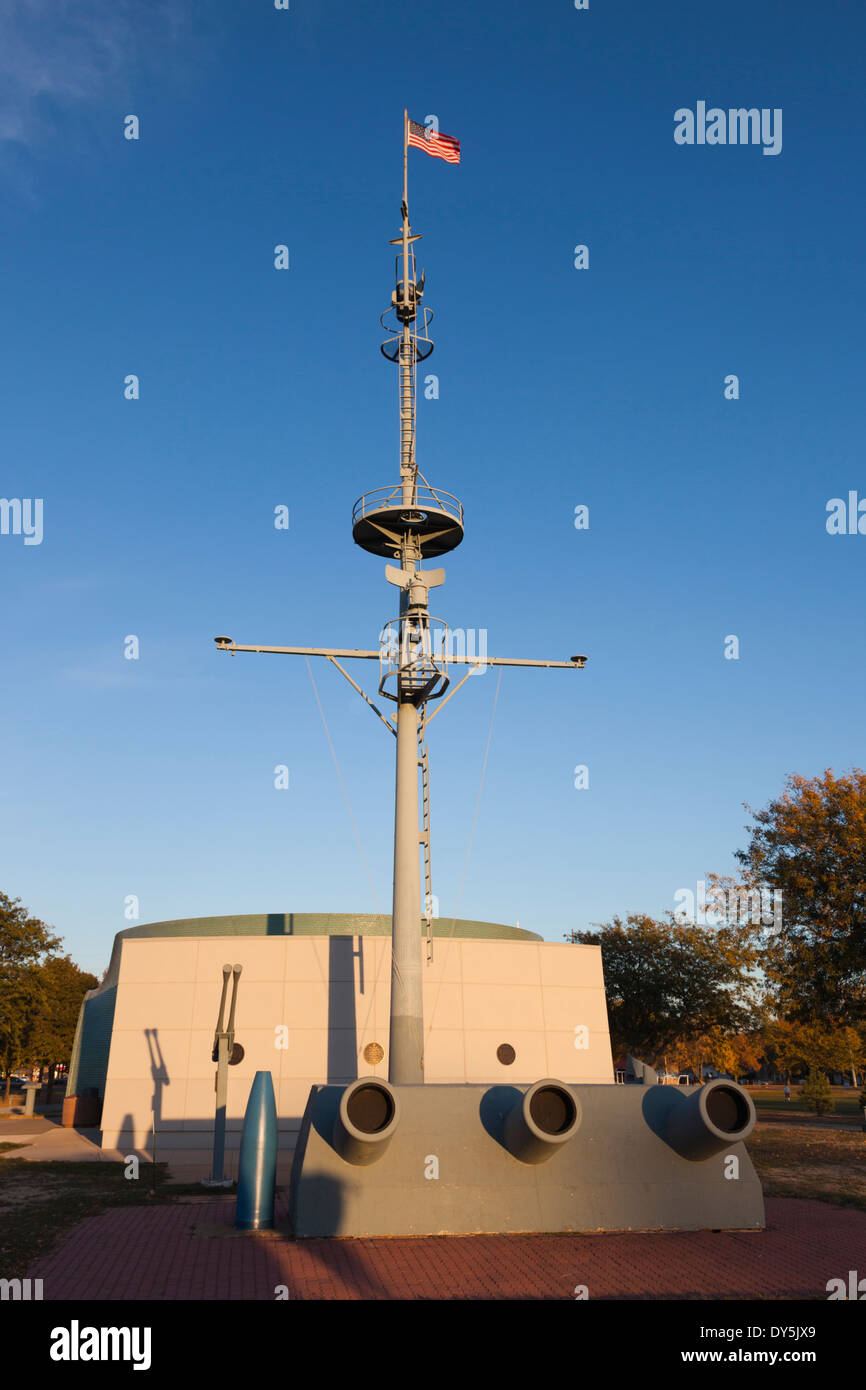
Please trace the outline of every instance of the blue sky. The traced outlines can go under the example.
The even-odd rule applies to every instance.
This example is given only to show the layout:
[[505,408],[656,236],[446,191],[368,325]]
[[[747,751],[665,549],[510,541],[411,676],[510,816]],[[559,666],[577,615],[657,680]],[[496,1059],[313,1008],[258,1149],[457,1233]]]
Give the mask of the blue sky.
[[[557,659],[587,652],[585,672],[506,671],[502,677],[485,785],[462,900],[457,901],[498,675],[474,676],[431,728],[434,887],[442,914],[515,922],[549,937],[635,910],[661,915],[708,871],[731,872],[748,814],[780,791],[786,775],[862,766],[864,535],[828,536],[826,502],[866,486],[863,463],[862,60],[866,21],[860,7],[734,1],[722,10],[682,3],[437,4],[271,3],[61,4],[29,0],[1,20],[2,496],[44,499],[43,543],[0,534],[3,610],[1,889],[55,926],[80,964],[101,972],[133,893],[143,921],[232,912],[390,910],[394,743],[334,669],[313,669],[374,882],[370,889],[303,659],[217,655],[212,640],[371,647],[396,606],[381,563],[351,544],[354,498],[397,477],[396,380],[377,350],[399,220],[402,106],[462,141],[459,168],[410,151],[410,204],[432,309],[440,399],[418,401],[418,460],[428,479],[464,500],[467,530],[433,606],[454,627],[486,629],[489,654]],[[698,104],[783,110],[783,147],[676,145],[673,112]],[[122,138],[126,114],[139,115],[140,140]],[[274,270],[273,247],[289,246],[290,270]],[[127,374],[140,376],[140,400],[123,399]],[[273,529],[276,505],[290,507],[290,530]],[[290,790],[274,789],[275,765],[289,766]],[[573,268],[575,245],[589,246],[589,270]],[[589,530],[574,530],[576,505],[590,507]],[[128,634],[139,637],[140,660],[123,659]],[[739,660],[723,658],[727,635],[740,638]],[[729,373],[740,377],[739,400],[723,397]],[[589,788],[574,789],[575,765],[589,767]],[[374,667],[354,667],[373,693]]]

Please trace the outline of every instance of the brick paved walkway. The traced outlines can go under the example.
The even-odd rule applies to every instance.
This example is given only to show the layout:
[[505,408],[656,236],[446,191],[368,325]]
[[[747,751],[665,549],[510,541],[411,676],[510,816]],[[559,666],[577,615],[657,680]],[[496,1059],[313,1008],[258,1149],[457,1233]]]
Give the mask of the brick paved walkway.
[[[591,1299],[786,1298],[826,1298],[826,1281],[863,1267],[866,1260],[866,1213],[815,1202],[767,1198],[768,1227],[764,1232],[585,1235],[537,1235],[292,1241],[270,1234],[234,1234],[232,1224],[235,1200],[228,1198],[202,1204],[178,1204],[154,1208],[116,1208],[80,1222],[53,1252],[39,1260],[27,1273],[44,1280],[45,1300],[113,1299],[124,1300],[274,1299],[276,1285],[287,1285],[291,1299],[570,1299],[577,1285],[586,1285]],[[277,1218],[285,1214],[286,1192],[278,1197]]]

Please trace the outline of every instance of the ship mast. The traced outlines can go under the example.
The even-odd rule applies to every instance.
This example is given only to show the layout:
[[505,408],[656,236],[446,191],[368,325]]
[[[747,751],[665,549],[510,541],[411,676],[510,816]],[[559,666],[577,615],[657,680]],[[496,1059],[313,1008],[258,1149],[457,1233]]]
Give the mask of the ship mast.
[[423,848],[425,867],[425,910],[429,942],[432,938],[428,758],[424,735],[427,702],[442,696],[447,688],[447,628],[429,618],[429,590],[445,581],[444,569],[423,570],[422,561],[454,549],[463,538],[463,511],[459,501],[419,481],[416,453],[417,365],[434,350],[428,332],[433,313],[423,305],[424,277],[418,278],[413,244],[421,238],[411,231],[408,203],[408,117],[404,110],[402,232],[391,244],[401,246],[390,307],[380,319],[389,336],[381,347],[384,356],[397,364],[400,437],[400,497],[371,494],[356,506],[354,540],[367,551],[399,560],[399,569],[388,564],[385,578],[400,589],[399,620],[388,624],[382,634],[383,669],[379,693],[397,704],[397,727],[389,1074],[392,1083],[419,1084],[423,1081],[423,975],[420,912],[419,844]]
[[[423,848],[425,869],[424,913],[429,947],[432,936],[428,757],[426,742],[429,703],[444,696],[443,706],[478,666],[530,666],[580,669],[587,659],[578,655],[567,661],[539,661],[510,658],[452,657],[447,625],[429,614],[429,591],[445,582],[444,569],[423,569],[423,562],[453,550],[464,539],[463,505],[453,496],[430,485],[418,469],[416,455],[417,366],[434,350],[428,331],[433,312],[423,304],[425,276],[417,277],[414,244],[421,238],[411,231],[408,204],[408,117],[403,111],[403,192],[400,235],[389,244],[399,247],[391,303],[380,320],[388,336],[381,346],[382,355],[398,366],[399,437],[399,482],[362,495],[353,508],[353,541],[367,552],[398,562],[384,567],[387,581],[399,589],[399,616],[384,625],[378,650],[237,645],[228,637],[215,638],[219,650],[323,656],[338,668],[396,738],[392,952],[388,1078],[394,1084],[420,1084],[424,1081],[423,956],[420,859]],[[396,705],[396,713],[386,717],[341,665],[340,659],[379,660],[379,694]],[[449,691],[448,664],[469,667],[461,681]]]

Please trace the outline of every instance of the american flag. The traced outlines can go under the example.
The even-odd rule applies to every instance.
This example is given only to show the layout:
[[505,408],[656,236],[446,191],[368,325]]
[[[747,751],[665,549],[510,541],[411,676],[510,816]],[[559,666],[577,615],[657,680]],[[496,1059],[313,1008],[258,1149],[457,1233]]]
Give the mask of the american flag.
[[409,119],[408,124],[408,145],[422,149],[433,156],[442,158],[451,163],[460,164],[460,148],[459,141],[452,137],[434,131]]

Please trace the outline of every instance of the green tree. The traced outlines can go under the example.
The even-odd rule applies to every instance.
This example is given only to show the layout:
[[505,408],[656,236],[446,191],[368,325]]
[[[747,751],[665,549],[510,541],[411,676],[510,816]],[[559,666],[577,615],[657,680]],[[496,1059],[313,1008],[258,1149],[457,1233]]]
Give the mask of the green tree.
[[764,1056],[775,1071],[783,1073],[786,1079],[790,1081],[791,1073],[805,1069],[800,1041],[800,1026],[783,1019],[773,1019],[767,1023],[764,1032],[765,1051]]
[[835,1102],[829,1082],[823,1070],[813,1069],[809,1073],[801,1089],[800,1095],[806,1107],[814,1110],[818,1114],[835,1111]]
[[804,1024],[777,1018],[766,1029],[766,1054],[775,1067],[789,1075],[793,1072],[808,1072],[813,1070],[844,1072],[855,1067],[862,1057],[864,1045],[861,1033],[853,1027],[819,1021]]
[[53,1069],[59,1063],[69,1063],[81,1004],[86,991],[97,988],[99,982],[96,976],[81,970],[68,955],[48,957],[38,969],[40,997],[33,1010],[25,1038],[25,1045],[28,1055],[27,1059],[49,1070],[49,1083],[53,1077]]
[[818,1022],[812,1022],[802,1026],[800,1030],[800,1048],[807,1069],[844,1072],[848,1069],[852,1058],[856,1056],[861,1046],[860,1038],[854,1027]]
[[11,1071],[28,1059],[28,1035],[34,1012],[39,1006],[43,988],[39,978],[39,965],[44,957],[57,949],[62,942],[45,923],[30,915],[19,899],[12,899],[0,892],[0,1063],[6,1075],[5,1099],[8,1104],[11,1086]]
[[748,1029],[753,1018],[756,952],[746,932],[733,925],[711,931],[670,920],[659,921],[643,914],[631,914],[624,923],[618,916],[599,930],[576,933],[579,942],[601,946],[611,1039],[616,1054],[627,1051],[653,1062],[669,1051],[674,1055],[682,1041],[718,1030],[730,1035]]
[[754,819],[747,848],[736,852],[747,888],[767,887],[782,893],[781,927],[770,934],[764,965],[774,986],[781,1014],[797,1021],[858,1024],[866,1021],[866,772],[858,768],[838,777],[828,768],[821,777],[788,776],[784,792],[760,812],[746,806]]

